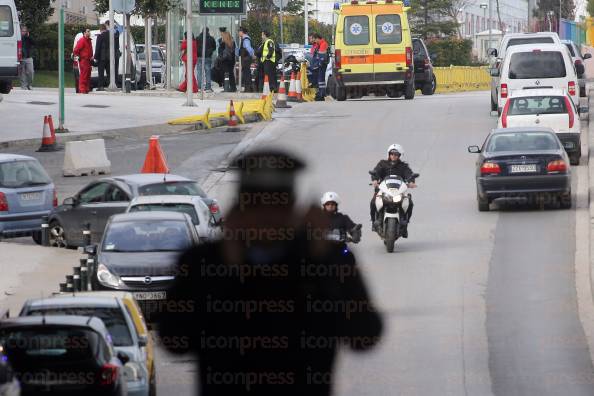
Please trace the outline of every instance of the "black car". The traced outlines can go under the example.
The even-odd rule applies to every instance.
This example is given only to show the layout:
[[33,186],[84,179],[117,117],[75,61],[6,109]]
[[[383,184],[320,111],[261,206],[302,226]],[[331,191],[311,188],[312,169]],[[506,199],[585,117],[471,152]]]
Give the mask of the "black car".
[[111,341],[111,337],[104,324],[99,318],[82,316],[55,316],[21,317],[0,321],[0,343],[12,365],[15,374],[21,385],[22,396],[43,394],[45,395],[126,396],[127,390],[123,367],[128,358],[122,354],[116,356]]
[[95,256],[96,267],[92,271],[92,285],[94,290],[116,290],[131,291],[146,315],[146,300],[165,300],[167,291],[177,275],[177,258],[183,251],[201,242],[189,215],[177,212],[133,212],[113,216],[108,223],[100,245],[85,248],[87,253]]
[[515,128],[495,129],[489,134],[482,147],[474,146],[467,147],[469,152],[480,154],[476,164],[477,199],[479,211],[488,211],[490,203],[494,200],[500,198],[529,198],[538,197],[543,204],[548,197],[550,202],[556,201],[563,209],[571,208],[571,171],[569,158],[563,146],[554,131],[548,128],[519,127]]
[[87,185],[73,197],[65,199],[63,204],[54,209],[49,216],[50,236],[50,245],[60,247],[75,247],[84,245],[83,230],[89,225],[91,233],[91,243],[98,243],[101,239],[107,221],[111,215],[125,212],[131,200],[137,196],[152,195],[185,195],[200,196],[210,210],[214,223],[219,223],[221,219],[221,213],[217,201],[207,197],[205,193],[195,181],[175,175],[150,174],[146,173],[102,178]]
[[433,70],[432,57],[429,53],[425,44],[421,38],[412,38],[413,50],[413,55],[415,75],[415,83],[416,89],[420,89],[423,95],[434,95],[436,88],[436,78]]

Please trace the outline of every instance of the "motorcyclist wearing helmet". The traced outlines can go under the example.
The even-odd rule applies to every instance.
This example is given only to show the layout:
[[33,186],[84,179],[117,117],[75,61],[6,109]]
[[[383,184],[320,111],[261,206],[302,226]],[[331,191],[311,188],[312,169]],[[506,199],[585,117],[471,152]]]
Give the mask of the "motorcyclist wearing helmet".
[[[379,225],[376,221],[376,210],[375,201],[376,195],[379,190],[379,185],[384,178],[391,175],[397,175],[407,182],[408,188],[415,188],[416,184],[411,179],[413,173],[408,164],[400,159],[404,153],[403,147],[398,144],[391,144],[387,150],[387,159],[380,160],[372,172],[372,181],[375,191],[370,203],[370,214],[372,225],[372,230],[375,231]],[[407,227],[412,215],[413,203],[410,198],[406,222],[404,225],[402,236],[408,238]]]
[[338,212],[338,206],[340,203],[340,198],[336,192],[325,192],[321,199],[321,204],[324,211],[330,217],[330,230],[340,230],[341,235],[345,236],[349,236],[353,243],[358,243],[361,239],[361,232],[362,224],[355,224],[348,215]]

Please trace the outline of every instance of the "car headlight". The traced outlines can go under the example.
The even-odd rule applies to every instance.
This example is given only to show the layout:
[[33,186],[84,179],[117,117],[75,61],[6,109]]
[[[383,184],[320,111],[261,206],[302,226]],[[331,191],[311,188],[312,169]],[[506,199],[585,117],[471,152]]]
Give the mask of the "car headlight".
[[97,277],[100,283],[104,284],[109,286],[116,287],[121,285],[121,279],[117,276],[111,273],[104,264],[99,264],[97,271]]
[[402,199],[402,195],[398,194],[400,195],[395,195],[393,198],[393,202],[397,203],[401,201]]

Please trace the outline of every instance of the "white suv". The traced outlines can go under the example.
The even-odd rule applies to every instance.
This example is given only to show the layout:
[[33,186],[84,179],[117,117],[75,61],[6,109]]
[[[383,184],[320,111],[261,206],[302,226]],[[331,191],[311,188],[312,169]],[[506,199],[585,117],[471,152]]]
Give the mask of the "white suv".
[[14,0],[0,0],[0,94],[8,94],[12,88],[12,80],[18,78],[18,67],[22,56],[21,31],[18,18],[17,10],[15,6]]

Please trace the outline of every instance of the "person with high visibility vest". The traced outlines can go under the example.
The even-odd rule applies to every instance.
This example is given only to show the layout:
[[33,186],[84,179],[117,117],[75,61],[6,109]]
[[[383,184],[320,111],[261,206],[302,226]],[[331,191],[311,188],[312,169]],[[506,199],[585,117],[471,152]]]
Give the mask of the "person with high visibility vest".
[[262,41],[263,43],[258,52],[261,68],[261,75],[262,77],[259,82],[259,90],[262,91],[264,82],[264,76],[268,76],[271,91],[277,91],[276,70],[276,63],[278,55],[275,50],[275,44],[273,40],[269,38],[270,34],[266,29],[262,33]]
[[318,88],[315,100],[318,101],[324,101],[326,94],[326,70],[329,60],[329,46],[326,40],[318,33],[314,33],[313,36],[315,41],[317,45],[314,55],[314,65],[317,65]]

